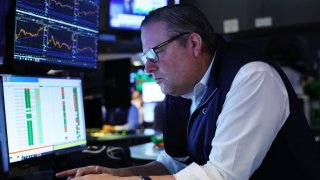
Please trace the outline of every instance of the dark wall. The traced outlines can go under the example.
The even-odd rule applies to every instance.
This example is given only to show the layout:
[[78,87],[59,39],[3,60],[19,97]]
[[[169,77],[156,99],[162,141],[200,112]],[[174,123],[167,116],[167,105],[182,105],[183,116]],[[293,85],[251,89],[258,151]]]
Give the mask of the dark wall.
[[98,70],[95,72],[85,73],[83,81],[84,85],[84,96],[91,96],[94,98],[104,99],[104,102],[107,108],[122,107],[129,107],[131,98],[130,91],[130,71],[131,65],[130,58],[124,58],[124,59],[101,61],[98,64]]
[[227,19],[231,19],[236,18],[239,20],[239,27],[240,31],[244,30],[248,30],[254,28],[254,19],[257,17],[263,17],[268,16],[272,17],[272,23],[274,27],[284,26],[309,23],[320,22],[320,15],[319,17],[320,1],[318,0],[303,0],[305,1],[297,0],[236,0],[238,1],[230,0],[215,0],[211,1],[205,0],[193,0],[191,3],[198,7],[208,16],[210,21],[215,28],[217,32],[223,32],[223,21]]
[[4,62],[5,51],[6,45],[5,47],[6,35],[6,28],[5,30],[6,24],[5,25],[6,20],[8,7],[8,3],[7,0],[2,0],[0,3],[0,64],[1,66]]
[[[211,1],[203,0],[194,0],[190,3],[200,8],[204,12],[215,29],[217,33],[224,34],[227,39],[233,41],[240,41],[252,44],[261,50],[274,56],[280,63],[296,67],[300,70],[319,79],[320,77],[320,24],[320,0],[307,0],[303,1],[299,0],[240,0],[236,1],[230,0],[215,0]],[[239,25],[239,31],[234,33],[224,33],[223,22],[228,19],[238,19]],[[255,19],[259,17],[272,17],[272,26],[260,28],[255,27]],[[271,49],[272,46],[280,49]]]

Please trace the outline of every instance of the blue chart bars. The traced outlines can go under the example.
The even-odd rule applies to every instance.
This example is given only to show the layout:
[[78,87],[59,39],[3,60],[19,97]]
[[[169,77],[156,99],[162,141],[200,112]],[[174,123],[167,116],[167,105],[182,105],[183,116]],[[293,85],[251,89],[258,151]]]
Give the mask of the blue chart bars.
[[16,18],[14,50],[14,56],[15,60],[31,61],[36,62],[67,66],[71,66],[83,68],[95,69],[97,64],[99,16],[99,10],[100,0],[17,0],[16,5]]

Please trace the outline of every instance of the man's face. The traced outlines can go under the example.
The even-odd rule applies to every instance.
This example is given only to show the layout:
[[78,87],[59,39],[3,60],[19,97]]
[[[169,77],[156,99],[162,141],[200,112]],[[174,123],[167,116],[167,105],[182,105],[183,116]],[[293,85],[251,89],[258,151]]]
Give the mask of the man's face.
[[[145,65],[145,72],[152,74],[156,81],[160,86],[163,93],[168,94],[175,96],[179,96],[188,93],[192,91],[195,84],[195,80],[194,73],[197,73],[197,65],[192,53],[192,49],[190,46],[189,38],[185,46],[183,46],[176,40],[162,47],[156,51],[158,55],[159,59],[156,63],[151,62],[148,60]],[[165,41],[173,37],[168,37],[166,26],[164,22],[156,22],[142,27],[141,36],[143,48],[143,53],[154,47]],[[189,36],[187,33],[185,36]]]

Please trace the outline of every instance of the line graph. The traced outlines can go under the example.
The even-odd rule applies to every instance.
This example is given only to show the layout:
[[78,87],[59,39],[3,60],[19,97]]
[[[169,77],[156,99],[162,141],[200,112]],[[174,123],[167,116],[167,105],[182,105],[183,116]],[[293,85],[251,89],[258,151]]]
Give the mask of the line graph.
[[48,32],[47,51],[47,57],[50,58],[58,59],[62,60],[67,59],[72,59],[73,48],[73,44],[74,40],[73,37],[73,33],[64,29],[50,28],[49,28]]
[[85,62],[85,63],[90,62],[97,56],[97,42],[95,37],[81,35],[77,35],[77,40],[76,57],[77,60]]
[[28,54],[31,56],[37,57],[41,57],[42,55],[43,44],[44,36],[44,26],[41,24],[37,24],[36,21],[24,18],[17,18],[16,22],[15,43],[15,54]]
[[82,48],[77,48],[77,51],[80,53],[86,52],[90,52],[90,54],[93,54],[95,52],[93,48],[91,47],[84,47]]
[[79,0],[79,8],[78,19],[79,23],[90,27],[94,27],[94,28],[98,27],[98,23],[99,23],[97,19],[99,18],[97,18],[99,15],[99,5],[97,1],[91,0]]
[[48,41],[48,45],[50,46],[50,44],[53,44],[53,46],[58,48],[60,49],[64,48],[68,50],[71,50],[72,46],[67,44],[68,43],[58,41],[58,39],[57,41],[53,35],[51,35]]
[[73,10],[74,7],[73,2],[74,1],[72,1],[68,3],[68,1],[64,1],[64,3],[60,2],[62,1],[55,0],[51,0],[50,3],[50,5],[54,4],[55,6],[63,8],[67,8]]
[[25,29],[22,29],[22,27],[16,35],[16,40],[20,40],[24,38],[25,40],[25,37],[30,38],[42,37],[43,36],[43,32],[44,28],[43,27],[39,27],[37,31],[35,33],[31,32],[29,32]]
[[79,14],[81,16],[90,16],[97,15],[98,11],[97,13],[97,10],[93,11],[80,11]]
[[76,1],[74,0],[48,0],[48,15],[53,18],[61,19],[62,20],[66,20],[69,22],[73,22],[74,20],[75,5]]

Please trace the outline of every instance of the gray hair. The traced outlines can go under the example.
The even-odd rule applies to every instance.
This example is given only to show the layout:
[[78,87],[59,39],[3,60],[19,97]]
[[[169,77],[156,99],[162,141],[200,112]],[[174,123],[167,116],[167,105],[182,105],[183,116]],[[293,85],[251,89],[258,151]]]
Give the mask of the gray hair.
[[179,33],[188,32],[194,32],[198,33],[201,37],[205,45],[205,48],[208,53],[213,54],[215,46],[215,34],[214,29],[204,14],[197,8],[191,5],[187,5],[177,4],[179,5],[166,6],[155,10],[150,12],[141,23],[141,29],[147,25],[150,24],[161,21],[165,22],[167,27],[169,37],[175,35]]

